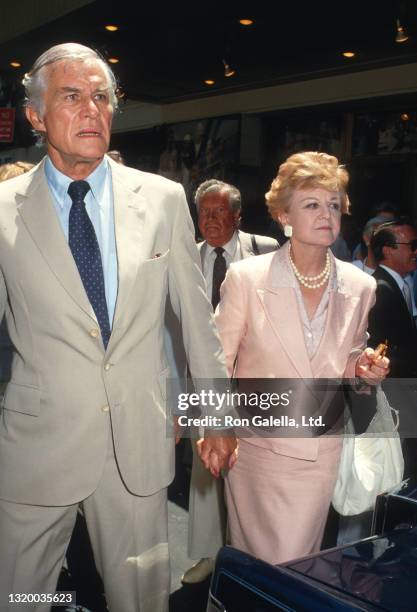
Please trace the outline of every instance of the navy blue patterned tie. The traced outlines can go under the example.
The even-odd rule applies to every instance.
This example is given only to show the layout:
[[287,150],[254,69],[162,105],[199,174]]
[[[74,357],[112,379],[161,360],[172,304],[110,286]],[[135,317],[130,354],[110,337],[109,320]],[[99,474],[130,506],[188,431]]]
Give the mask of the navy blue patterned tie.
[[105,349],[110,338],[110,329],[108,312],[105,294],[104,278],[100,250],[94,228],[86,210],[84,199],[90,188],[87,181],[78,180],[69,184],[68,193],[72,201],[69,219],[69,245],[89,300],[93,308],[99,324]]

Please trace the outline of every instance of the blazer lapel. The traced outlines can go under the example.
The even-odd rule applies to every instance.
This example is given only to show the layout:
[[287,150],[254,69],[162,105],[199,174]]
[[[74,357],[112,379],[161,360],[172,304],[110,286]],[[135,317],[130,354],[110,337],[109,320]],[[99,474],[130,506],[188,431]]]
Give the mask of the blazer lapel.
[[87,296],[73,257],[58,219],[44,173],[44,163],[41,163],[33,175],[27,189],[17,194],[17,209],[27,229],[49,267],[74,302],[96,322],[96,317]]
[[288,274],[286,262],[287,254],[287,247],[276,251],[271,261],[271,265],[264,282],[264,287],[256,291],[272,328],[279,340],[283,349],[297,372],[300,378],[312,378],[313,374],[305,343],[301,320],[299,314],[297,299]]
[[358,298],[347,295],[337,290],[338,291],[330,291],[327,314],[324,331],[318,347],[311,361],[311,365],[314,372],[318,371],[323,360],[323,355],[327,358],[329,354],[337,346],[336,339],[341,342],[349,327],[350,315],[353,315],[358,304]]
[[373,275],[376,280],[384,281],[391,289],[396,297],[400,311],[397,314],[399,318],[403,321],[409,321],[414,328],[415,324],[414,319],[408,308],[404,295],[396,281],[385,269],[378,266]]
[[305,344],[303,332],[298,311],[298,306],[295,294],[293,288],[289,287],[281,287],[279,290],[270,288],[260,289],[257,292],[271,326],[289,359],[301,378],[313,378],[312,371]]
[[200,244],[202,245],[197,245],[199,249],[201,261],[202,268],[204,271],[204,262],[206,254],[207,248],[207,243],[208,242],[204,241]]
[[240,243],[242,259],[255,255],[253,248],[251,239],[250,234],[238,230],[238,238]]
[[320,371],[323,363],[327,361],[329,355],[337,346],[341,346],[347,334],[351,333],[350,323],[358,305],[359,297],[351,295],[351,291],[345,287],[343,271],[337,259],[331,254],[332,264],[336,269],[336,282],[334,290],[330,290],[325,326],[321,340],[317,349],[311,361],[311,365],[314,372]]
[[113,327],[117,327],[117,321],[128,300],[130,292],[136,279],[140,262],[144,260],[142,235],[146,206],[146,199],[137,192],[141,189],[138,183],[134,186],[127,184],[115,163],[111,163],[113,183],[115,226],[116,242],[118,265],[118,292]]

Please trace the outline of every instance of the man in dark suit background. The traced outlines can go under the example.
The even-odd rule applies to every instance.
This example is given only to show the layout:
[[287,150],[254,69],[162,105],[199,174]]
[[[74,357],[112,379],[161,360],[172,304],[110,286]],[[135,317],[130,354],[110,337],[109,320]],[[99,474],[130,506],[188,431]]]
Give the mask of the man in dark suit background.
[[378,265],[373,275],[377,282],[376,302],[369,315],[369,325],[368,329],[370,336],[369,344],[374,347],[388,339],[388,354],[390,361],[390,373],[385,388],[388,399],[393,407],[400,410],[400,433],[402,437],[405,465],[405,478],[417,472],[417,451],[415,406],[417,397],[416,384],[411,381],[394,383],[393,379],[417,379],[417,331],[412,311],[411,289],[404,277],[416,270],[417,238],[417,231],[408,221],[400,220],[386,223],[378,227],[371,239],[370,245]]
[[[272,238],[246,233],[238,229],[241,215],[241,193],[235,186],[216,179],[211,179],[202,183],[198,188],[195,195],[199,228],[204,240],[197,245],[200,252],[203,272],[207,285],[207,293],[215,310],[220,297],[219,290],[227,269],[231,263],[251,256],[275,251],[279,246],[278,242]],[[198,455],[194,451],[190,489],[188,542],[188,554],[193,559],[201,559],[198,563],[189,569],[183,576],[183,583],[198,583],[208,577],[214,567],[214,558],[221,546],[225,544],[226,514],[222,481],[214,479],[210,474],[204,474],[204,467],[199,465]]]

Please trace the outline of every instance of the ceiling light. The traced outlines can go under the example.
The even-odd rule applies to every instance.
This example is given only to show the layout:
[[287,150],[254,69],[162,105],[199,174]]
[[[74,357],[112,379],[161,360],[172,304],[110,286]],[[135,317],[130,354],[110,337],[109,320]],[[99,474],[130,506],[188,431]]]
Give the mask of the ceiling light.
[[109,59],[108,57],[108,62],[112,64],[116,64],[119,63],[119,59],[115,57],[110,57]]
[[15,61],[15,60],[10,62],[10,66],[14,68],[18,68],[21,67],[21,63],[19,61]]
[[227,63],[225,59],[223,59],[224,69],[224,76],[228,78],[234,76],[236,72],[233,68],[232,69],[228,63]]
[[346,51],[342,53],[343,56],[347,58],[353,58],[355,55],[356,54],[352,51]]
[[401,24],[399,19],[397,19],[397,30],[395,40],[395,42],[400,43],[406,42],[409,38],[405,31],[404,27]]
[[409,120],[409,116],[408,113],[402,113],[401,116],[400,115],[402,121],[407,121]]
[[109,24],[104,26],[107,31],[113,32],[118,31],[119,27],[119,26],[113,24]]
[[248,26],[253,25],[254,21],[252,19],[246,18],[244,18],[239,20],[239,23],[244,26]]
[[210,79],[206,79],[205,81],[204,79],[204,84],[208,85],[209,86],[213,86],[215,84],[215,80]]

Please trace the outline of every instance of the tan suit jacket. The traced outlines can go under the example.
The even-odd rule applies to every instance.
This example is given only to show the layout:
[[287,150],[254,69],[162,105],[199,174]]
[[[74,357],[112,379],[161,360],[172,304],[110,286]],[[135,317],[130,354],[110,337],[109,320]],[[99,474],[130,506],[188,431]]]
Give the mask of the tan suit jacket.
[[[277,251],[231,264],[221,291],[221,298],[215,318],[226,357],[226,363],[230,375],[237,355],[235,378],[353,378],[355,374],[355,364],[361,352],[366,347],[368,313],[375,300],[375,280],[351,265],[331,257],[336,268],[337,290],[330,292],[326,325],[320,345],[312,360],[308,358],[295,292],[288,282],[287,269],[288,243]],[[280,454],[301,459],[316,460],[318,451],[318,439],[262,438],[251,438],[251,442]]]
[[192,375],[201,378],[225,376],[221,350],[210,313],[190,216],[182,187],[161,177],[124,167],[109,161],[112,173],[118,268],[118,294],[111,338],[105,352],[97,322],[57,216],[45,177],[43,161],[28,174],[0,184],[0,315],[4,310],[11,339],[15,347],[11,378],[3,402],[0,425],[0,498],[21,503],[47,505],[67,505],[85,499],[97,486],[104,465],[109,435],[113,436],[116,458],[124,484],[134,494],[149,495],[168,485],[174,476],[174,441],[166,435],[165,381],[169,373],[163,347],[163,327],[165,303],[168,291],[174,309],[181,318],[185,345]]

